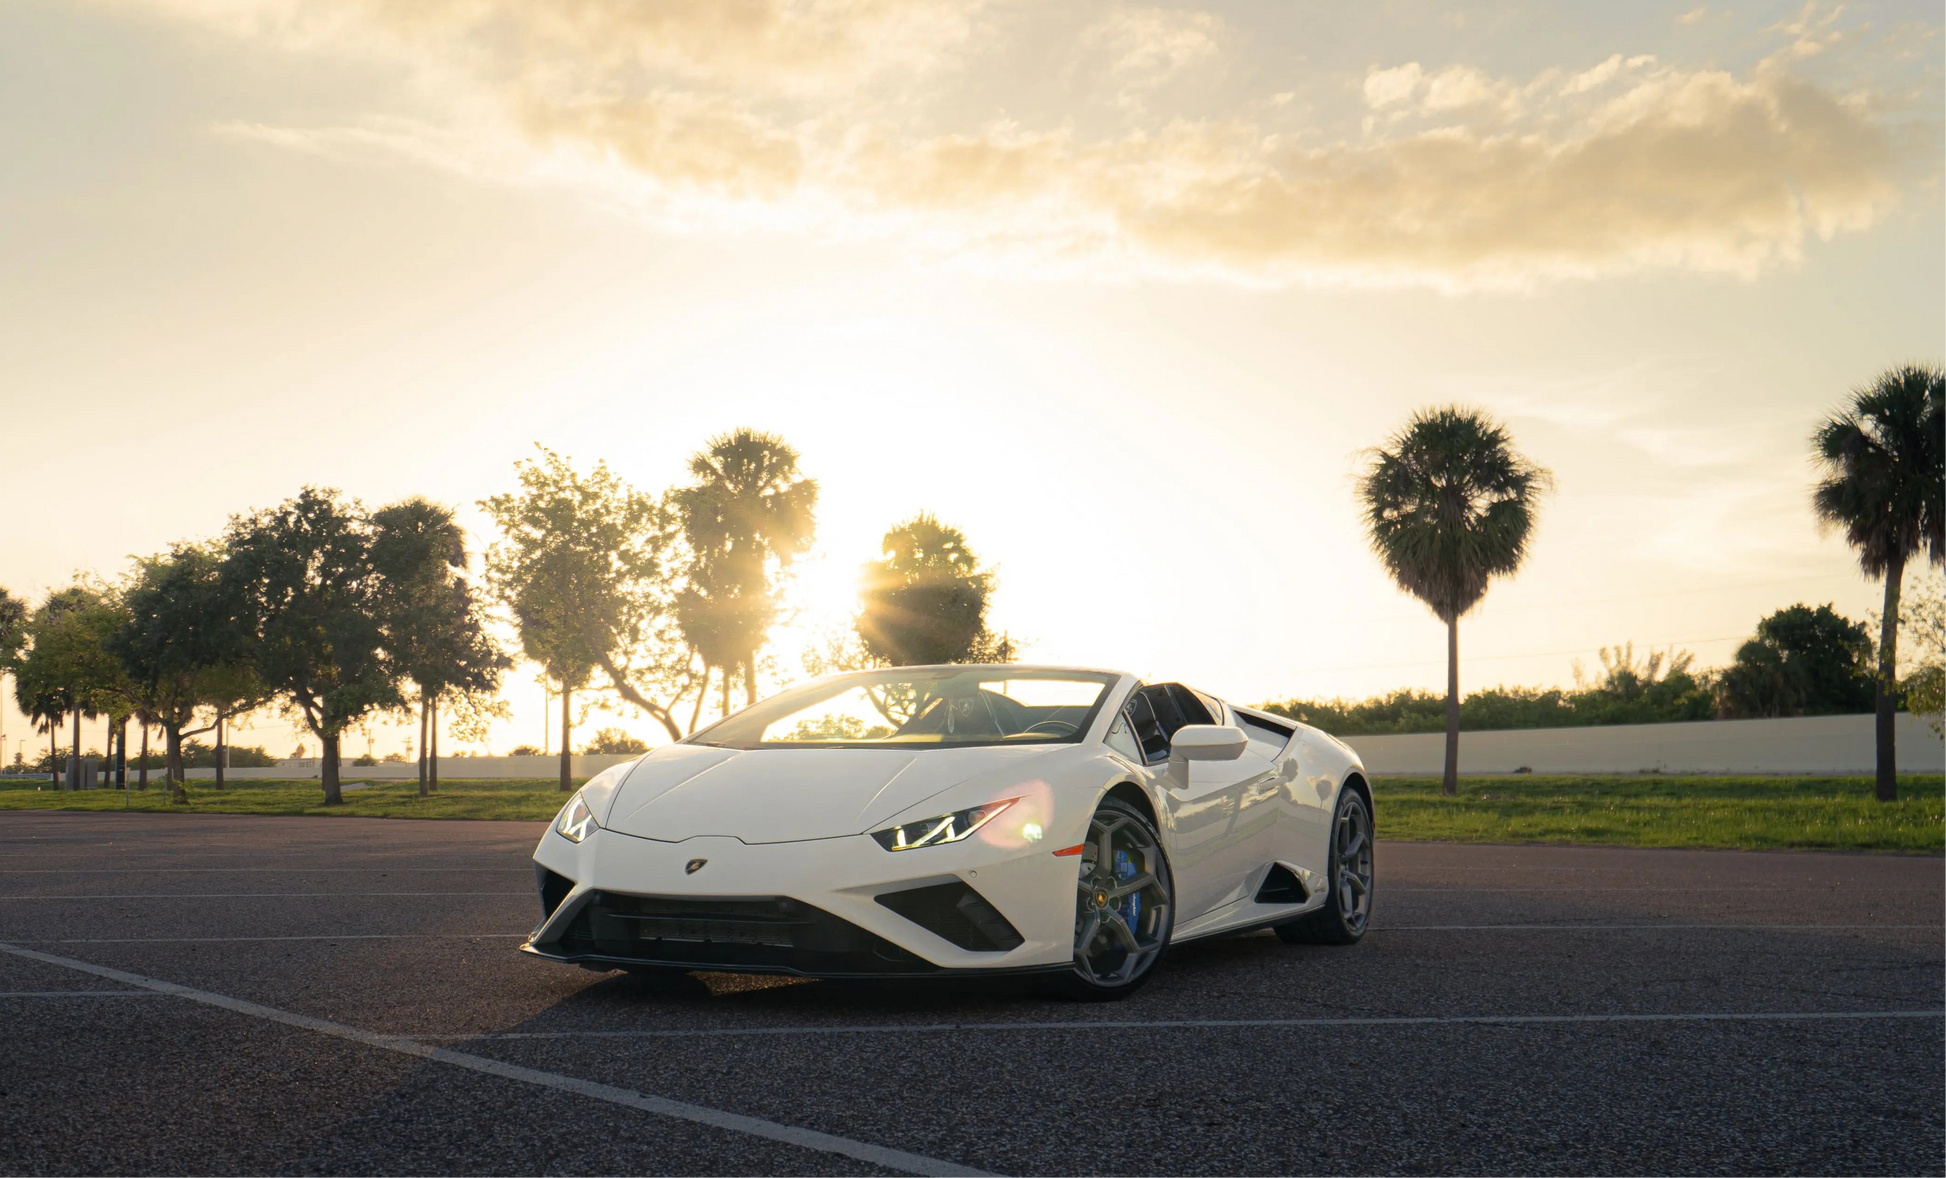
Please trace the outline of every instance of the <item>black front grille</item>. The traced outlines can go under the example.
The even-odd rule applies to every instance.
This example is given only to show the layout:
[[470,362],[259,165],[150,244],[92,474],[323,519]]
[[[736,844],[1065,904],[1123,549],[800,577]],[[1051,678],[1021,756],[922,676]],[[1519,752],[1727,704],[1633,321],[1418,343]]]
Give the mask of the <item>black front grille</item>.
[[938,967],[861,928],[809,904],[785,897],[692,898],[593,892],[556,943],[542,948],[569,958],[596,958],[620,962],[740,971],[785,972],[821,976],[933,973]]
[[963,881],[883,893],[875,898],[878,903],[963,949],[978,952],[999,952],[1014,949],[1024,942],[1022,936],[985,898]]

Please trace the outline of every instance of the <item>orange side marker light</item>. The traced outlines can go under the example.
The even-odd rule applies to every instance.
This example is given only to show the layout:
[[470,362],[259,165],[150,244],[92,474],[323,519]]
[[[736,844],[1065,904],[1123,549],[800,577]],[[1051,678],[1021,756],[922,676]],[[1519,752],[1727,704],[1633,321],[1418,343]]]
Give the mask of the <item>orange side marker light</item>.
[[1052,854],[1058,857],[1074,856],[1080,854],[1085,850],[1086,843],[1058,850],[1052,852]]

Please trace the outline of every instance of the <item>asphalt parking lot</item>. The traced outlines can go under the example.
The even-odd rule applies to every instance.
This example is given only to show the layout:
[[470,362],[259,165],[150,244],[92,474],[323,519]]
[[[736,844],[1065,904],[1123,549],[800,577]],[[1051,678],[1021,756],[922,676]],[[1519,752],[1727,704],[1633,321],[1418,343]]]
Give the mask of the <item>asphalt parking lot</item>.
[[528,859],[538,824],[14,812],[0,816],[0,1164],[5,1173],[1555,1173],[1940,1173],[1946,1153],[1942,995],[1942,863],[1938,858],[1379,843],[1375,929],[1359,947],[1298,949],[1263,935],[1180,946],[1146,990],[1118,1005],[1072,1005],[1008,985],[832,983],[707,974],[660,986],[530,959],[513,949],[538,914]]

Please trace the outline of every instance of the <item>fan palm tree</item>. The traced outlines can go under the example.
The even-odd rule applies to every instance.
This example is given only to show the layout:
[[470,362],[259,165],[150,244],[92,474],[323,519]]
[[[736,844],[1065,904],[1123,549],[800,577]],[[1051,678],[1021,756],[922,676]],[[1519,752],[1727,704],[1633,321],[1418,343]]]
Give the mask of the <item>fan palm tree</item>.
[[1883,802],[1897,800],[1894,718],[1897,704],[1897,619],[1905,563],[1923,549],[1936,566],[1946,561],[1946,411],[1942,410],[1946,378],[1941,368],[1908,364],[1888,370],[1853,394],[1848,405],[1819,425],[1811,440],[1820,477],[1813,490],[1813,506],[1822,524],[1842,528],[1867,577],[1883,577],[1884,589],[1876,696],[1876,797]]
[[779,436],[743,428],[713,439],[689,461],[695,484],[672,493],[692,555],[687,587],[678,595],[676,612],[685,640],[702,656],[706,681],[710,666],[721,669],[724,713],[729,711],[730,679],[739,670],[744,674],[747,702],[756,702],[756,651],[762,647],[778,612],[772,566],[786,565],[810,546],[814,534],[818,484],[798,472],[798,453]]
[[1540,494],[1552,483],[1550,474],[1515,452],[1506,429],[1480,412],[1455,406],[1415,412],[1405,428],[1371,453],[1370,465],[1357,482],[1367,534],[1380,560],[1402,588],[1425,603],[1448,628],[1445,761],[1441,792],[1451,796],[1457,792],[1459,705],[1457,623],[1482,600],[1491,578],[1516,572],[1528,552]]

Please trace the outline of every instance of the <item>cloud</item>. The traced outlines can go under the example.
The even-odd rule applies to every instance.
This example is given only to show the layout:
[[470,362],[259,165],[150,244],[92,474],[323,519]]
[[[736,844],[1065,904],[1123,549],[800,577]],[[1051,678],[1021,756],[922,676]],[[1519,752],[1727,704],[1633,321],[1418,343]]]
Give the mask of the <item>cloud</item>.
[[1410,62],[1403,65],[1386,69],[1374,69],[1369,72],[1363,84],[1363,93],[1368,104],[1374,108],[1384,108],[1408,100],[1414,95],[1423,79],[1423,72],[1419,62]]
[[[1209,274],[1249,282],[1355,282],[1468,290],[1668,268],[1747,275],[1801,258],[1806,242],[1868,227],[1898,200],[1900,159],[1869,101],[1792,75],[1787,62],[1840,34],[1812,10],[1778,28],[1791,46],[1747,73],[1681,69],[1638,54],[1512,80],[1463,63],[1428,69],[1416,61],[1364,73],[1365,134],[1335,139],[1326,127],[1265,128],[1261,104],[1240,102],[1229,115],[1148,113],[1158,85],[1191,69],[1232,67],[1241,52],[1214,17],[1191,11],[1125,7],[1067,27],[1072,59],[1090,61],[1105,89],[1122,94],[1130,125],[1089,133],[1059,109],[948,126],[947,101],[968,61],[1006,61],[1010,46],[992,41],[1007,6],[928,0],[561,0],[543,5],[491,0],[154,0],[237,37],[298,49],[387,56],[408,65],[453,117],[435,132],[383,123],[324,131],[256,126],[246,137],[308,150],[403,152],[472,174],[547,175],[609,186],[650,215],[678,206],[689,224],[716,202],[837,235],[902,235],[928,254],[1025,272]],[[523,149],[546,166],[506,163]]]
[[1083,39],[1100,44],[1112,51],[1110,72],[1119,78],[1142,84],[1155,84],[1216,57],[1223,22],[1211,13],[1153,8],[1118,9],[1088,30]]

